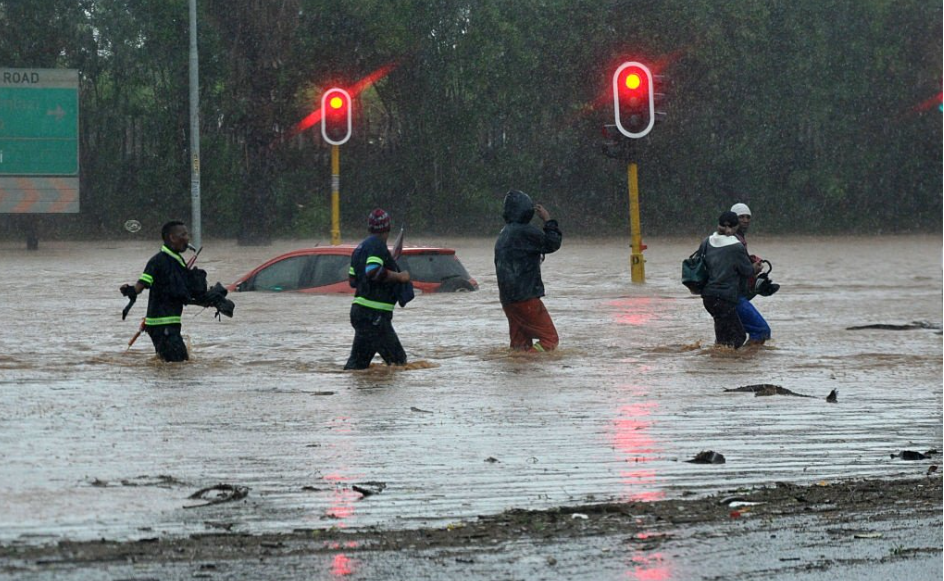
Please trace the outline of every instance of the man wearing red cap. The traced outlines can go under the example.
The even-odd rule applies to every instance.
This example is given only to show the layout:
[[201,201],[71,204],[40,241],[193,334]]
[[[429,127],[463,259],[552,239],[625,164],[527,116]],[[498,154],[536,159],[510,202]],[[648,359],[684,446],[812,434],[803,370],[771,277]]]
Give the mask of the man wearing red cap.
[[399,267],[387,248],[387,241],[390,230],[390,217],[384,210],[377,208],[371,212],[368,218],[368,231],[370,235],[359,244],[352,254],[349,272],[349,283],[356,291],[350,314],[351,322],[355,335],[350,356],[344,370],[367,369],[375,354],[379,353],[386,364],[404,365],[407,360],[406,354],[392,325],[392,317],[397,298],[395,288],[397,284],[410,282],[409,272],[399,272]]

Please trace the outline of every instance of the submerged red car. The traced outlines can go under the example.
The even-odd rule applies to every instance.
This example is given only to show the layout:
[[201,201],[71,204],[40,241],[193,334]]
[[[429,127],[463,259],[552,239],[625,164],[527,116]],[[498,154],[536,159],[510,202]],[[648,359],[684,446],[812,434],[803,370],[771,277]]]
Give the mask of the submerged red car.
[[[226,288],[231,291],[243,292],[250,291],[292,291],[306,293],[354,293],[348,282],[350,258],[356,246],[350,245],[340,245],[295,250],[273,258],[244,275]],[[478,284],[469,274],[456,256],[454,249],[437,247],[406,247],[398,261],[401,269],[409,272],[415,289],[424,293],[473,291],[478,289]]]

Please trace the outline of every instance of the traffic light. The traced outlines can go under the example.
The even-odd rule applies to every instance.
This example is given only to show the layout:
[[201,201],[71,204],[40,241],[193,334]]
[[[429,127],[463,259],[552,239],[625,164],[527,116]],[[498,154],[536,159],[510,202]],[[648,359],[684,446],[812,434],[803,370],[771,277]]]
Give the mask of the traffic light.
[[351,135],[352,125],[351,98],[348,92],[343,89],[335,87],[328,90],[323,94],[321,107],[322,115],[322,134],[325,141],[333,145],[340,145],[346,143]]
[[629,159],[629,149],[627,146],[628,142],[621,134],[616,126],[617,125],[607,124],[602,127],[603,138],[601,145],[602,152],[608,157],[614,159]]
[[640,138],[645,136],[651,131],[656,119],[654,99],[655,99],[653,77],[649,68],[638,62],[625,62],[617,69],[613,76],[613,86],[615,121],[616,126],[623,135],[630,138]]

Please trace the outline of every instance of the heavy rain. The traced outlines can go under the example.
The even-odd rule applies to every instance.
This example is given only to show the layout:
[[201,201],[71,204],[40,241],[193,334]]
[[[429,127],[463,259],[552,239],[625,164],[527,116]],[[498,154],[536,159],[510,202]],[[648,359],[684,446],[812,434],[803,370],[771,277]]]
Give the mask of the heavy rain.
[[[222,2],[0,2],[0,579],[889,579],[940,579],[942,572],[942,215],[941,6],[922,2],[485,2]],[[708,302],[681,284],[681,265],[737,203],[751,206],[747,253],[764,259],[778,290],[750,301],[770,326],[770,339],[736,348],[718,344]],[[561,229],[561,249],[535,256],[560,345],[545,354],[511,349],[495,261],[505,193],[521,189],[550,214],[535,213],[534,232]],[[345,372],[355,335],[347,274],[353,245],[389,227],[391,245],[417,294],[391,318],[408,362]],[[220,317],[218,297],[184,307],[179,323],[189,361],[163,362],[142,323],[165,325],[149,303],[153,256],[176,260],[187,261],[226,287],[235,310]],[[620,64],[653,78],[652,124],[619,114]],[[326,95],[334,87],[350,96],[351,130],[332,128]],[[162,241],[162,224],[183,221],[193,248],[175,233]],[[254,273],[275,257],[305,249],[276,268]],[[199,53],[188,43],[190,23],[197,24]]]

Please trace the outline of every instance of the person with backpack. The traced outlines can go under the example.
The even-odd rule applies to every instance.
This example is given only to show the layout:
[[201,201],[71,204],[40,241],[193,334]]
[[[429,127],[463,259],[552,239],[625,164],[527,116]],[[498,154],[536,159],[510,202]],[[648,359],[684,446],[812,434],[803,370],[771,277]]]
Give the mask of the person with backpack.
[[716,344],[728,346],[737,349],[745,343],[746,332],[737,312],[738,299],[746,293],[747,281],[760,270],[760,263],[752,264],[745,246],[735,235],[739,226],[738,214],[727,210],[719,216],[717,231],[704,240],[700,248],[708,274],[708,279],[701,292],[704,307],[713,318]]

